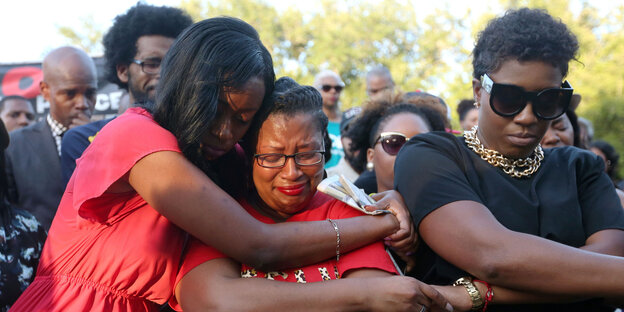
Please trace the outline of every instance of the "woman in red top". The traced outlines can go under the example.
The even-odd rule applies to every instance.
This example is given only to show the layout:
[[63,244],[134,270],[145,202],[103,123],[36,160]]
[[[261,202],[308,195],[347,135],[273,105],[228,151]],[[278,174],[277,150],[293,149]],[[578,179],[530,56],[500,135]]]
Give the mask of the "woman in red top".
[[[381,241],[347,253],[340,252],[336,257],[306,266],[300,266],[284,270],[268,272],[246,264],[241,265],[219,253],[215,249],[195,241],[191,244],[179,274],[176,289],[176,297],[182,306],[173,301],[174,308],[189,311],[212,310],[239,311],[252,310],[256,311],[333,310],[417,311],[425,305],[437,310],[444,310],[446,303],[431,287],[412,278],[390,276],[397,273],[392,262]],[[313,87],[297,85],[291,78],[283,78],[277,81],[273,107],[267,117],[260,115],[251,131],[245,149],[248,153],[248,159],[253,162],[253,192],[241,203],[253,217],[268,224],[302,221],[330,221],[359,216],[363,214],[339,201],[317,191],[317,187],[324,175],[323,167],[329,152],[328,119],[323,113],[321,96]],[[275,281],[293,282],[298,284],[280,283]],[[240,276],[256,278],[242,280]],[[310,283],[330,280],[324,283]]]
[[[265,269],[276,269],[320,261],[335,254],[336,235],[333,227],[326,222],[267,225],[252,218],[222,189],[233,190],[224,173],[234,167],[224,167],[222,162],[231,160],[231,150],[247,131],[256,113],[263,109],[263,99],[273,91],[274,77],[271,58],[252,27],[240,20],[222,17],[205,20],[189,27],[172,46],[164,60],[155,105],[131,109],[105,126],[79,160],[59,207],[44,247],[35,280],[12,307],[12,311],[155,311],[171,297],[173,284],[178,268],[186,232],[215,247],[237,260]],[[398,230],[398,222],[392,215],[338,221],[345,249],[349,250],[382,238]],[[413,239],[407,223],[401,223],[404,231],[393,236],[399,244],[409,244]],[[397,204],[396,198],[390,198],[391,204]]]

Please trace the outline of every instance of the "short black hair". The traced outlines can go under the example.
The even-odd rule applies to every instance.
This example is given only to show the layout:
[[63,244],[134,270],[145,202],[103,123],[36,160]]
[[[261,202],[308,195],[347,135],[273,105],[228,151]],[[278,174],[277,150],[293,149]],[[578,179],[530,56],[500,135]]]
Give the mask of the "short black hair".
[[608,163],[606,168],[606,172],[610,178],[614,181],[617,179],[617,169],[619,161],[619,155],[613,146],[609,143],[605,141],[601,140],[596,140],[590,144],[590,148],[596,148],[600,150],[605,156]]
[[445,131],[445,124],[444,119],[438,111],[426,106],[419,106],[409,103],[404,103],[400,102],[395,104],[384,102],[377,102],[376,104],[362,111],[359,117],[353,121],[346,134],[347,137],[351,138],[351,150],[355,156],[352,165],[356,172],[360,172],[364,171],[367,160],[367,149],[373,147],[382,129],[392,116],[404,113],[409,113],[414,114],[422,118],[429,128],[430,131]]
[[264,83],[265,93],[262,105],[254,118],[266,110],[274,85],[275,76],[271,56],[260,40],[257,31],[250,25],[239,19],[228,17],[215,17],[198,22],[186,29],[173,44],[162,62],[161,77],[157,89],[155,103],[151,108],[149,102],[145,107],[152,112],[155,121],[174,135],[183,154],[188,159],[214,179],[210,163],[206,161],[200,149],[201,139],[209,130],[216,117],[220,93],[230,89],[239,90],[249,81],[256,77]]
[[471,99],[464,99],[459,102],[459,103],[456,110],[459,116],[459,118],[460,122],[464,120],[466,116],[472,109],[476,109],[475,104],[474,106],[475,101]]
[[117,73],[116,66],[121,64],[126,65],[131,63],[137,51],[136,43],[140,37],[150,35],[158,35],[174,39],[186,28],[192,24],[192,20],[188,14],[181,10],[176,8],[163,6],[161,7],[138,3],[136,6],[132,7],[125,13],[116,17],[112,26],[103,38],[104,53],[107,64],[106,77],[109,82],[116,84],[123,89],[127,89],[127,84],[119,80]]
[[541,61],[552,65],[561,71],[563,78],[567,75],[569,61],[575,60],[579,45],[576,37],[565,24],[549,15],[545,10],[537,9],[522,8],[515,10],[509,10],[503,16],[491,20],[483,31],[479,33],[477,42],[473,50],[473,77],[479,79],[484,74],[496,71],[502,63],[508,60],[529,61]]
[[5,103],[10,100],[22,100],[30,103],[27,98],[17,95],[9,95],[11,96],[2,97],[4,98],[0,99],[0,112],[2,112],[4,108]]
[[250,162],[253,161],[253,156],[256,151],[257,140],[261,126],[270,116],[277,115],[282,115],[290,117],[303,113],[312,116],[314,121],[316,122],[317,130],[322,133],[325,146],[325,159],[327,163],[331,158],[331,140],[328,133],[328,117],[322,112],[322,99],[321,95],[317,89],[311,86],[302,86],[289,77],[282,77],[275,82],[275,89],[271,97],[271,103],[268,108],[262,113],[257,115],[250,128],[246,137],[244,148]]

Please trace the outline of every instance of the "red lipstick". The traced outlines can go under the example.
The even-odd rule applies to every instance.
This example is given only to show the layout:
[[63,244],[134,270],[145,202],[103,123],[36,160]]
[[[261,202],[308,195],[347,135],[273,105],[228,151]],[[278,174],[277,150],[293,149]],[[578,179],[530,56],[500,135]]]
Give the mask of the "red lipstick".
[[306,183],[304,183],[300,184],[287,186],[283,186],[277,187],[277,190],[286,195],[291,196],[295,196],[299,195],[304,191]]

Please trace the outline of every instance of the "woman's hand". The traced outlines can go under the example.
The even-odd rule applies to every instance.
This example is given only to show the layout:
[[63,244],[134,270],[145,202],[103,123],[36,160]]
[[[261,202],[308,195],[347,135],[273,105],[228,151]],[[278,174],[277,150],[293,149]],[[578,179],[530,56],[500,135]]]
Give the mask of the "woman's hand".
[[453,311],[452,307],[449,303],[436,289],[413,278],[401,276],[392,276],[394,277],[372,278],[361,279],[366,281],[372,290],[369,296],[369,305],[371,311],[419,311],[424,306],[428,312],[437,311]]
[[367,210],[375,210],[379,209],[392,211],[399,222],[399,230],[385,239],[387,245],[395,249],[398,253],[405,254],[409,254],[416,250],[418,238],[413,225],[411,217],[402,197],[397,191],[393,190],[375,194],[371,197],[377,201],[376,205],[366,207]]
[[453,307],[455,311],[470,311],[472,307],[472,302],[468,293],[464,287],[460,286],[443,286],[431,285],[435,289],[443,296],[444,296]]

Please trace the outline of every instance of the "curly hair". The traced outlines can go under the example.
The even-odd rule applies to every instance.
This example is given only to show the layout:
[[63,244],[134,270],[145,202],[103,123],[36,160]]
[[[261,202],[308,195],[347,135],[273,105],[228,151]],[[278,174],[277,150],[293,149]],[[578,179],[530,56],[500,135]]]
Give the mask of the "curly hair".
[[484,74],[496,71],[502,63],[508,60],[529,61],[540,61],[550,64],[561,71],[563,78],[568,74],[568,63],[572,60],[577,60],[576,56],[579,46],[576,36],[560,21],[556,20],[544,10],[523,8],[508,11],[501,17],[491,20],[483,31],[479,33],[476,45],[473,50],[473,77],[478,79]]
[[110,82],[118,85],[120,88],[127,89],[127,84],[118,79],[116,65],[128,65],[133,59],[137,52],[136,42],[141,36],[158,35],[175,39],[183,30],[192,24],[192,20],[188,14],[181,10],[176,8],[163,6],[161,7],[139,3],[135,6],[130,8],[125,14],[119,15],[115,18],[113,25],[103,37],[104,54],[107,62],[106,79]]
[[397,102],[401,102],[415,105],[421,107],[427,107],[436,111],[443,117],[445,128],[451,128],[450,120],[448,120],[449,113],[448,106],[442,98],[432,94],[426,92],[418,91],[416,92],[398,93],[394,101]]
[[352,166],[357,172],[363,172],[367,161],[366,154],[367,148],[372,148],[381,131],[392,116],[405,113],[409,113],[414,114],[422,118],[427,125],[430,131],[445,131],[445,120],[439,112],[425,105],[420,106],[412,103],[407,103],[400,101],[396,103],[381,102],[370,103],[352,123],[349,129],[345,135],[352,140],[350,148],[354,155]]
[[248,160],[251,162],[256,150],[257,140],[261,126],[270,116],[277,115],[283,115],[289,117],[299,114],[306,114],[312,116],[314,121],[316,122],[317,130],[322,133],[325,146],[325,159],[327,163],[331,158],[331,140],[328,133],[328,119],[322,110],[322,98],[320,93],[313,86],[303,86],[298,84],[292,79],[288,77],[282,77],[275,82],[275,89],[271,97],[271,103],[269,108],[263,112],[257,115],[249,129],[244,144],[244,149],[247,155]]

